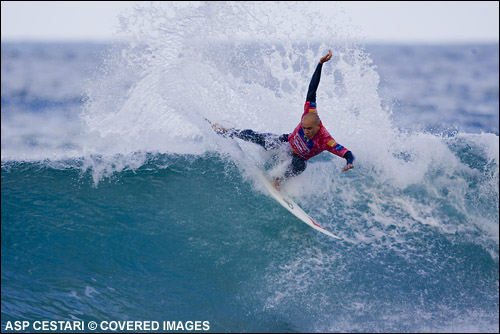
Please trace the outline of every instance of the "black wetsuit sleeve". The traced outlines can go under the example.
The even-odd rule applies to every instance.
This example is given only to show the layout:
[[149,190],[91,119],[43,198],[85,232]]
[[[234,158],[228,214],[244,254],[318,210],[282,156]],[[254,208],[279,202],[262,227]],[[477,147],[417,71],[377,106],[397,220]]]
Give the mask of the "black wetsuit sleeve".
[[347,164],[353,164],[355,158],[354,157],[351,151],[349,151],[345,153],[344,157],[347,161]]
[[319,85],[320,80],[321,76],[322,65],[323,64],[319,63],[318,64],[310,82],[307,95],[306,101],[316,102],[316,92]]

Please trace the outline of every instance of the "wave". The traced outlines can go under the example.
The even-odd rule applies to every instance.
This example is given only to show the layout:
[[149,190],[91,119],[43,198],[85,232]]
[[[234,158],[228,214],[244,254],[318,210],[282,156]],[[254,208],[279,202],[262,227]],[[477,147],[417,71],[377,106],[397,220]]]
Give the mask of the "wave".
[[[486,230],[498,243],[498,177],[499,156],[498,135],[488,133],[472,134],[454,131],[440,134],[398,128],[393,122],[391,109],[384,106],[378,93],[380,78],[368,53],[353,41],[342,20],[335,20],[319,10],[318,4],[284,3],[262,6],[246,3],[206,3],[192,4],[156,4],[140,7],[122,17],[122,29],[132,40],[111,50],[101,69],[88,84],[85,105],[78,117],[66,114],[18,113],[7,115],[8,127],[2,121],[2,166],[15,162],[39,162],[52,168],[76,168],[83,175],[91,174],[94,186],[129,171],[140,172],[162,157],[174,155],[201,157],[214,154],[237,166],[242,176],[249,178],[248,161],[263,167],[271,157],[253,144],[241,143],[246,153],[242,156],[231,144],[215,135],[204,118],[262,132],[287,133],[298,123],[310,78],[318,59],[331,47],[334,57],[324,67],[317,98],[319,115],[336,140],[355,153],[357,168],[347,173],[339,173],[344,161],[325,153],[311,160],[305,173],[289,181],[285,190],[311,210],[321,212],[323,216],[343,220],[356,216],[360,223],[345,235],[346,239],[359,240],[361,235],[369,242],[381,242],[378,228],[412,230],[415,223],[436,227],[448,235],[464,230]],[[316,24],[293,25],[294,20]],[[339,204],[343,210],[334,210]]]
[[[297,200],[299,204],[327,227],[340,234],[349,242],[383,246],[404,243],[406,239],[416,231],[431,233],[439,232],[453,239],[458,233],[462,238],[468,235],[475,242],[482,243],[488,240],[494,243],[487,247],[494,258],[499,257],[494,245],[498,243],[498,173],[495,161],[484,159],[485,153],[471,146],[471,141],[454,139],[450,143],[449,150],[456,150],[461,160],[452,155],[423,173],[419,181],[401,184],[399,179],[390,179],[374,170],[373,166],[360,164],[354,173],[341,173],[342,162],[326,154],[311,162],[303,174],[288,181],[283,186],[284,190]],[[168,187],[168,181],[158,176],[163,170],[180,172],[185,179],[195,178],[213,178],[212,174],[220,176],[221,172],[231,170],[229,174],[222,174],[230,180],[239,179],[233,188],[214,192],[218,194],[231,193],[245,186],[251,185],[249,192],[266,193],[249,167],[256,163],[255,158],[260,158],[262,165],[266,163],[267,152],[248,143],[240,144],[249,151],[253,149],[254,156],[248,155],[209,153],[201,155],[169,154],[137,154],[127,157],[119,155],[104,163],[102,161],[110,158],[99,156],[70,160],[45,161],[32,163],[11,161],[2,163],[3,172],[8,173],[13,169],[26,175],[37,174],[41,171],[57,171],[70,172],[78,183],[96,185],[95,173],[102,166],[109,166],[109,170],[99,170],[99,175],[106,175],[107,183],[119,183],[124,179],[135,177],[143,183],[156,182]],[[154,181],[143,180],[148,175],[155,175]],[[478,136],[475,142],[480,142],[482,138]],[[197,193],[196,185],[191,190]],[[208,168],[199,166],[207,163]],[[348,221],[352,223],[344,225]]]
[[[3,260],[30,258],[35,250],[39,262],[27,265],[35,274],[44,261],[57,261],[53,274],[74,279],[74,269],[93,279],[83,284],[65,285],[56,296],[34,281],[31,290],[37,297],[21,316],[28,319],[39,316],[55,301],[62,302],[60,312],[78,317],[100,318],[119,316],[123,311],[120,303],[127,303],[130,316],[140,316],[143,306],[141,297],[154,291],[148,302],[158,306],[158,296],[181,294],[168,303],[182,314],[193,312],[185,302],[207,298],[224,311],[226,302],[234,306],[232,320],[239,319],[248,327],[258,330],[292,328],[299,331],[435,331],[490,330],[498,327],[498,318],[494,316],[498,305],[498,234],[496,199],[487,198],[485,190],[494,186],[473,173],[466,177],[477,179],[466,182],[461,169],[449,179],[437,169],[426,176],[426,183],[399,189],[381,181],[361,167],[362,176],[331,171],[332,160],[312,162],[304,174],[286,185],[306,211],[343,240],[332,240],[296,219],[264,193],[258,183],[228,156],[210,153],[199,155],[149,154],[139,168],[125,168],[104,179],[95,187],[91,170],[82,173],[84,160],[53,163],[6,162],[2,167],[2,233],[7,233],[7,240],[16,240],[16,247],[4,247]],[[3,296],[6,305],[23,305],[15,293],[20,271],[26,264],[23,260],[14,267],[7,264],[2,276],[8,288]],[[162,306],[148,315],[160,319],[166,312]],[[198,287],[191,292],[185,291],[188,277]],[[119,304],[110,303],[119,294]],[[60,254],[58,246],[69,250]],[[168,285],[158,283],[168,278]],[[86,309],[85,315],[74,311]]]

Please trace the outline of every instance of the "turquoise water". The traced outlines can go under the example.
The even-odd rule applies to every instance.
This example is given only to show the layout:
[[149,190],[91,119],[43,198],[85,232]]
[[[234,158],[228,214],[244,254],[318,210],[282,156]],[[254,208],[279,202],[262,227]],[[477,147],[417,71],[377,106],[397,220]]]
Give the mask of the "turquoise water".
[[[12,164],[2,171],[2,303],[3,321],[18,319],[80,319],[86,321],[105,319],[136,320],[208,320],[214,331],[367,331],[486,330],[493,329],[497,305],[498,260],[491,256],[497,244],[476,228],[471,228],[467,218],[444,200],[432,218],[438,221],[453,220],[453,226],[463,225],[462,230],[446,233],[412,220],[407,214],[395,212],[396,220],[411,221],[400,225],[378,223],[338,214],[339,218],[327,221],[328,215],[318,215],[329,229],[345,237],[345,241],[336,241],[320,234],[295,218],[242,178],[236,167],[215,157],[161,156],[135,171],[123,172],[94,188],[91,178],[74,169],[58,170],[31,163]],[[423,189],[408,189],[403,192],[409,198],[422,201]],[[366,200],[357,202],[358,217],[371,202]],[[362,240],[372,233],[381,233],[370,242]]]
[[[297,43],[280,40],[282,34],[308,36],[307,26],[297,30],[282,25],[254,26],[253,20],[273,16],[292,20],[299,4],[273,11],[242,3],[227,7],[214,3],[186,10],[172,5],[169,12],[147,6],[129,15],[126,28],[136,33],[137,43],[115,45],[2,43],[2,169],[1,178],[2,332],[9,322],[66,320],[77,321],[208,321],[211,332],[498,332],[499,285],[498,228],[498,45],[430,46],[361,46],[350,42],[347,27],[341,27],[322,43]],[[278,174],[283,164],[273,164],[273,155],[250,143],[240,142],[244,155],[234,148],[233,141],[215,136],[203,117],[232,126],[280,134],[291,131],[298,123],[309,80],[317,60],[327,48],[332,48],[334,59],[325,65],[318,93],[318,113],[333,137],[356,154],[356,168],[342,174],[344,160],[326,153],[311,159],[305,172],[282,186],[312,217],[343,240],[330,239],[297,219],[268,196],[249,167],[266,167]],[[279,40],[255,43],[265,36]],[[319,26],[318,35],[328,35],[325,27]],[[226,31],[217,23],[225,16]]]

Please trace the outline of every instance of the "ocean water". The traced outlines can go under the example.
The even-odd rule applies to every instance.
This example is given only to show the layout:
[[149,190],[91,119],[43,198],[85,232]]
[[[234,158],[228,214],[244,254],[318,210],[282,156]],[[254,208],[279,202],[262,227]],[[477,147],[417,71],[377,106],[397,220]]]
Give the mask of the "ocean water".
[[[2,43],[1,50],[1,286],[2,332],[13,332],[6,326],[17,321],[97,321],[208,322],[210,332],[499,332],[499,45],[366,45],[353,41],[356,32],[341,17],[329,17],[303,4],[278,3],[270,7],[243,2],[230,5],[218,3],[148,5],[122,15],[120,28],[134,37],[131,42],[112,44],[70,43]],[[235,149],[234,142],[214,135],[204,118],[230,126],[280,134],[290,132],[299,122],[309,81],[318,60],[330,48],[334,58],[324,65],[317,98],[319,116],[335,139],[356,154],[355,169],[341,173],[345,161],[326,152],[310,160],[305,172],[282,186],[311,216],[343,240],[329,239],[295,218],[268,196],[251,171],[254,164],[278,174],[284,163],[273,163],[274,155],[250,143],[239,142],[245,153]],[[290,24],[309,20],[319,23],[315,26]]]

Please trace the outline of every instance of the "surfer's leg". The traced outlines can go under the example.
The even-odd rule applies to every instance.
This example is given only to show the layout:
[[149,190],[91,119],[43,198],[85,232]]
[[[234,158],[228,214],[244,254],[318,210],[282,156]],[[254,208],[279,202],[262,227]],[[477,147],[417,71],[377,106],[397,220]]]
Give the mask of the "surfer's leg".
[[279,190],[280,190],[280,183],[284,181],[285,179],[296,176],[302,173],[306,168],[307,164],[306,160],[303,159],[297,155],[296,154],[292,154],[292,161],[288,167],[285,173],[282,177],[276,177],[274,180],[274,187]]
[[252,142],[261,146],[265,147],[265,138],[264,134],[261,134],[249,129],[246,130],[236,131],[232,134],[236,137],[243,140]]
[[302,158],[295,154],[292,154],[292,161],[287,170],[285,173],[284,177],[287,178],[299,175],[300,174],[306,169],[307,164],[306,160],[302,159]]
[[252,142],[261,146],[267,150],[276,148],[281,142],[278,136],[274,134],[268,133],[259,133],[249,129],[245,130],[238,131],[238,130],[234,131],[231,135],[243,140]]

